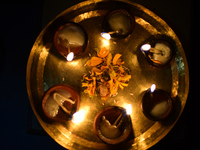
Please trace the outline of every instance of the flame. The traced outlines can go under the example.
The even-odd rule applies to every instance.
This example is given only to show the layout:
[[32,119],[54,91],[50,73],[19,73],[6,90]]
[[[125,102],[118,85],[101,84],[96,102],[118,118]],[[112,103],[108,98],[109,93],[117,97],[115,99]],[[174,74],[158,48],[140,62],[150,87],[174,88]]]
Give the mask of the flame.
[[67,58],[66,56],[67,61],[72,61],[74,58],[74,54],[75,53],[71,52],[67,55]]
[[72,122],[77,124],[83,121],[84,120],[86,115],[84,114],[86,114],[85,110],[81,110],[73,114],[72,121]]
[[132,112],[132,105],[130,104],[129,103],[126,107],[126,111],[127,115],[130,115]]
[[149,44],[143,44],[140,49],[143,51],[149,51],[151,49],[151,45]]
[[155,83],[154,85],[153,83],[150,88],[150,93],[153,93],[155,91],[156,87]]
[[101,35],[104,39],[110,40],[111,39],[111,35],[110,34],[106,32],[102,32]]
[[84,121],[84,120],[88,113],[89,109],[89,107],[87,106],[85,107],[84,107],[78,111],[76,112],[72,115],[72,120],[71,121],[76,124],[78,124]]
[[110,44],[108,40],[104,39],[102,41],[102,46],[105,47],[109,46],[109,44]]

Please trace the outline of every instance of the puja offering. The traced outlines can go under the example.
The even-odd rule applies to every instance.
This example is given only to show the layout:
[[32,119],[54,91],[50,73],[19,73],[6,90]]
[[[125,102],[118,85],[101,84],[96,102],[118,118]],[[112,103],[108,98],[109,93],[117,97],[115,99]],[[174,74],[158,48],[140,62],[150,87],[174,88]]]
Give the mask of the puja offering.
[[156,89],[155,84],[152,84],[151,88],[144,94],[142,101],[142,109],[145,115],[149,118],[153,120],[160,120],[166,118],[170,113],[172,109],[172,100],[169,94],[166,92],[162,90],[158,89]]
[[79,95],[76,90],[68,85],[56,85],[49,89],[45,94],[43,98],[42,107],[45,114],[48,118],[52,120],[57,121],[64,122],[62,121],[70,120],[73,113],[75,113],[79,106]]
[[187,62],[182,45],[175,33],[162,19],[152,12],[144,7],[131,1],[121,0],[103,1],[105,0],[94,0],[92,1],[85,1],[67,9],[50,22],[42,31],[36,40],[31,51],[28,61],[26,75],[28,96],[33,110],[39,122],[45,131],[59,144],[65,148],[71,150],[80,150],[84,149],[93,150],[101,149],[105,150],[114,149],[132,150],[137,149],[147,149],[159,142],[172,128],[180,116],[185,106],[189,89],[189,75]]
[[101,34],[104,38],[104,34],[108,33],[109,34],[114,38],[124,38],[128,36],[133,30],[134,26],[134,17],[130,15],[127,11],[120,9],[119,10],[115,10],[107,14],[107,15],[104,20],[103,25],[103,32]]
[[130,135],[132,130],[131,126],[130,117],[127,113],[125,109],[118,107],[107,107],[98,113],[94,121],[94,129],[95,133],[100,139],[109,144],[118,144],[126,140]]
[[59,53],[65,57],[68,61],[72,61],[74,57],[74,55],[77,56],[81,54],[82,54],[86,47],[87,41],[87,36],[83,28],[78,24],[71,22],[60,27],[58,31],[55,33],[54,40],[54,45]]
[[140,49],[141,49],[141,50],[144,54],[148,62],[152,65],[157,67],[161,67],[166,65],[169,64],[173,57],[173,51],[172,47],[168,44],[168,42],[161,40],[155,40],[157,41],[153,41],[150,43],[143,44]]
[[100,51],[97,55],[97,56],[93,57],[89,60],[86,63],[87,66],[92,67],[91,72],[89,76],[86,74],[83,76],[84,80],[83,84],[82,82],[82,87],[86,87],[88,88],[84,91],[87,93],[91,96],[93,96],[96,92],[97,89],[101,96],[101,99],[105,100],[110,97],[112,96],[116,96],[118,92],[118,87],[122,90],[126,87],[128,86],[128,82],[131,78],[131,75],[128,74],[127,68],[123,66],[124,62],[122,62],[121,58],[120,60],[121,54],[117,54],[113,57],[111,53],[104,47]]

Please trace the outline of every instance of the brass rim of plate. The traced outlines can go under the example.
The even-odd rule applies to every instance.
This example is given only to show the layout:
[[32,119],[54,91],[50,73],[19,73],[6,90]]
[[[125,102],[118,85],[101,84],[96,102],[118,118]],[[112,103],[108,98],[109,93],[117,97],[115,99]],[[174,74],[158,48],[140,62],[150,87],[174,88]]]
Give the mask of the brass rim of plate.
[[[187,99],[189,88],[189,72],[186,58],[180,41],[174,32],[162,19],[146,8],[136,3],[124,0],[109,1],[97,0],[86,1],[73,6],[65,10],[49,23],[42,31],[36,40],[33,46],[28,60],[26,77],[27,85],[27,91],[32,108],[39,122],[46,132],[57,142],[64,147],[70,149],[110,149],[110,146],[100,141],[94,134],[90,127],[93,123],[92,121],[97,113],[103,108],[110,106],[119,106],[124,108],[127,104],[131,103],[133,107],[133,113],[130,115],[133,127],[135,138],[126,142],[130,145],[129,149],[146,149],[152,146],[162,139],[171,129],[175,124],[183,110]],[[83,66],[88,59],[96,54],[96,50],[101,49],[103,44],[107,44],[107,48],[113,53],[122,53],[122,59],[126,61],[125,64],[131,71],[132,79],[129,86],[118,94],[117,96],[106,101],[102,102],[98,96],[92,100],[84,93],[80,86],[82,73],[87,71]],[[62,83],[68,84],[76,88],[80,95],[80,106],[79,111],[83,111],[87,117],[80,124],[73,124],[72,122],[58,123],[51,123],[44,119],[42,111],[42,97],[47,90],[54,85]],[[77,59],[69,63],[57,53],[53,45],[52,39],[58,27],[62,25],[69,21],[81,24],[88,34],[88,46],[81,59]],[[155,36],[158,34],[164,34],[171,38],[176,44],[174,63],[165,69],[161,69],[150,67],[148,63],[139,49],[139,45],[143,43],[145,39],[151,36]],[[159,121],[157,122],[148,120],[143,114],[139,106],[144,93],[148,88],[154,81],[159,88],[164,90],[170,93],[175,107],[169,120]],[[132,33],[124,39],[109,41],[107,43],[98,35],[102,32],[101,24],[105,15],[113,9],[127,9],[135,18],[135,27]],[[139,34],[139,32],[144,34],[140,39],[133,36]],[[126,45],[126,51],[118,51],[121,49],[125,49]],[[168,76],[163,80],[164,75]],[[90,27],[86,26],[90,22]]]

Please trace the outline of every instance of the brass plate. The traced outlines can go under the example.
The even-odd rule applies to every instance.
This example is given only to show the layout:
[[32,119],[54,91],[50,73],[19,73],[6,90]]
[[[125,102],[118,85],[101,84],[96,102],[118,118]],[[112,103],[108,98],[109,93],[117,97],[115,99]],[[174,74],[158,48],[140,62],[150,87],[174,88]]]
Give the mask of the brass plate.
[[[152,146],[162,139],[171,129],[178,119],[184,108],[186,102],[189,89],[189,75],[187,61],[181,44],[178,38],[171,28],[160,18],[152,12],[140,5],[129,1],[120,0],[112,1],[93,0],[83,2],[68,8],[54,19],[45,27],[36,40],[32,48],[27,65],[27,89],[31,105],[34,112],[41,125],[44,129],[54,140],[67,149],[109,149],[113,147],[104,143],[94,134],[93,125],[94,118],[99,111],[108,106],[117,106],[124,107],[129,103],[133,107],[131,116],[134,138],[125,143],[127,149],[146,149]],[[92,99],[86,94],[81,86],[81,82],[83,73],[89,73],[84,66],[85,62],[93,56],[96,55],[96,51],[100,50],[105,45],[112,54],[121,53],[126,67],[130,69],[132,78],[129,82],[129,86],[123,90],[119,90],[118,96],[102,101],[98,95]],[[84,111],[85,117],[83,121],[76,124],[71,121],[62,123],[56,122],[50,122],[46,120],[42,111],[42,98],[45,92],[52,86],[63,83],[73,86],[80,94],[80,110]],[[82,56],[71,62],[66,62],[65,58],[60,55],[54,47],[53,42],[54,35],[57,29],[68,21],[79,23],[86,31],[88,35],[88,47]],[[164,68],[156,68],[149,65],[144,56],[139,49],[140,45],[149,38],[158,34],[166,35],[174,41],[175,51],[175,55],[174,62]],[[173,101],[173,109],[170,116],[166,120],[160,121],[151,121],[145,117],[141,109],[141,102],[144,92],[150,87],[152,83],[156,84],[157,88],[164,90],[171,94]],[[104,18],[107,13],[116,9],[123,9],[129,11],[135,18],[135,27],[131,35],[124,39],[118,39],[107,41],[100,36],[102,30],[101,26]]]

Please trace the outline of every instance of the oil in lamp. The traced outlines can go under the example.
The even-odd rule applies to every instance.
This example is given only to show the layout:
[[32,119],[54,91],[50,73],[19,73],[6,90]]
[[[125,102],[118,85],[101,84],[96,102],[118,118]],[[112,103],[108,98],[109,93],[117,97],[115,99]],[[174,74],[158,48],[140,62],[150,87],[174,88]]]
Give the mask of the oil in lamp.
[[156,121],[166,118],[170,113],[172,109],[172,101],[171,97],[166,91],[158,89],[156,89],[156,85],[154,84],[152,84],[150,88],[145,93],[142,100],[142,109],[145,116],[151,120],[155,120]]
[[140,49],[143,53],[145,56],[145,57],[150,64],[157,67],[161,67],[166,65],[170,63],[173,57],[173,52],[172,47],[168,42],[161,40],[155,40],[150,43],[146,43],[141,46]]
[[103,33],[102,31],[101,36],[107,39],[114,38],[124,38],[128,36],[133,30],[135,22],[134,17],[127,12],[127,11],[120,9],[119,10],[115,10],[107,14],[105,18],[104,19],[102,27],[103,27]]
[[75,57],[80,55],[85,51],[87,43],[87,35],[85,31],[79,24],[71,22],[68,23],[60,27],[56,32],[54,36],[54,45],[57,51],[67,59],[67,61],[72,61],[74,58]]
[[79,101],[80,101],[78,92],[72,87],[68,85],[64,84],[60,84],[52,87],[45,93],[43,97],[42,104],[43,111],[46,117],[53,121],[56,121],[63,122],[71,119],[71,115],[75,113],[79,106]]
[[106,108],[99,112],[95,118],[94,123],[94,130],[96,135],[103,141],[109,144],[118,144],[124,141],[129,137],[132,130],[130,115],[132,111],[132,106],[130,105],[129,104],[126,108],[126,109],[119,107],[115,106],[111,106]]

